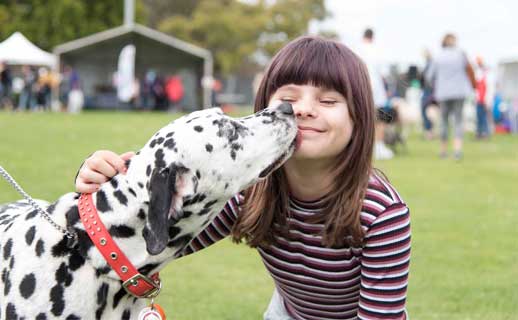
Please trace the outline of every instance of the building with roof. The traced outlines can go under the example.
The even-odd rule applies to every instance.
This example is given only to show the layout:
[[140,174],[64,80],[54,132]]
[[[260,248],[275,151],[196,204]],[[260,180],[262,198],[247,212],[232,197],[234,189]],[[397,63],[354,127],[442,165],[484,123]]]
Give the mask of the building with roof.
[[113,75],[117,70],[119,54],[125,46],[131,44],[135,46],[135,76],[141,81],[147,72],[152,70],[159,75],[166,76],[177,75],[182,79],[184,94],[181,104],[188,109],[194,110],[210,106],[211,100],[211,88],[201,84],[211,82],[203,79],[212,79],[213,61],[211,53],[207,50],[142,25],[134,23],[133,1],[126,0],[125,6],[124,25],[56,46],[53,51],[57,57],[59,66],[70,66],[79,74],[81,86],[85,97],[85,107],[106,108],[120,107],[113,84]]

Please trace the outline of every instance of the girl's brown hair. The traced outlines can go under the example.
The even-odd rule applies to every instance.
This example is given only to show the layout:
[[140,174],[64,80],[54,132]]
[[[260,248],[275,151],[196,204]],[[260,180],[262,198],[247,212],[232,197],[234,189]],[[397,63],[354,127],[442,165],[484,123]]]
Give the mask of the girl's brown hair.
[[[362,245],[364,235],[360,222],[360,214],[369,179],[372,169],[371,163],[373,146],[375,113],[368,72],[362,60],[343,44],[319,37],[304,36],[296,39],[289,43],[278,52],[267,69],[259,87],[255,102],[255,112],[264,109],[277,89],[284,85],[291,84],[301,85],[308,84],[335,90],[345,97],[354,127],[350,142],[338,156],[333,170],[334,178],[332,191],[321,200],[324,206],[322,212],[314,217],[310,222],[323,224],[323,245],[330,247]],[[274,233],[287,235],[286,223],[289,212],[289,192],[287,180],[282,167],[263,180],[245,191],[245,200],[240,214],[232,230],[233,241],[240,242],[243,238],[251,247],[266,246],[275,242]],[[281,227],[274,229],[274,224]]]

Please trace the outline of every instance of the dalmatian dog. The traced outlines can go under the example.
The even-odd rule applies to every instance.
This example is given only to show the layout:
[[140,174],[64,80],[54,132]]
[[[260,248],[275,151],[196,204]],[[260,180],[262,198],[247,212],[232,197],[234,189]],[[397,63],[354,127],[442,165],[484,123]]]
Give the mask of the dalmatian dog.
[[[217,108],[198,111],[177,119],[158,131],[129,162],[126,175],[117,175],[102,185],[99,191],[93,194],[93,201],[105,226],[114,240],[139,272],[148,276],[160,270],[171,260],[181,255],[189,243],[220,211],[231,197],[264,178],[290,157],[296,147],[297,127],[291,104],[283,103],[246,117],[234,119],[225,115]],[[78,235],[77,244],[73,244],[25,201],[0,206],[0,319],[133,319],[150,302],[146,299],[137,299],[126,292],[120,279],[93,244],[79,219],[78,206],[79,193],[68,193],[51,204],[43,202],[53,221]]]

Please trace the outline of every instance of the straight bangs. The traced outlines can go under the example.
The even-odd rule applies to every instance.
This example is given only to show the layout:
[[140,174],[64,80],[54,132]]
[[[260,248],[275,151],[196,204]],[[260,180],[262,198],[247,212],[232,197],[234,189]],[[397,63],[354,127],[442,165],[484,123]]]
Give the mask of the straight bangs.
[[272,62],[264,76],[264,79],[269,79],[267,83],[261,83],[266,87],[257,91],[263,93],[263,96],[258,95],[255,104],[255,112],[259,111],[267,107],[270,98],[280,87],[290,84],[303,85],[308,84],[336,91],[340,93],[349,101],[350,94],[350,90],[347,85],[349,82],[348,73],[346,69],[347,64],[340,49],[338,44],[333,41],[312,37],[303,37],[300,41],[291,43],[286,46],[274,57]]

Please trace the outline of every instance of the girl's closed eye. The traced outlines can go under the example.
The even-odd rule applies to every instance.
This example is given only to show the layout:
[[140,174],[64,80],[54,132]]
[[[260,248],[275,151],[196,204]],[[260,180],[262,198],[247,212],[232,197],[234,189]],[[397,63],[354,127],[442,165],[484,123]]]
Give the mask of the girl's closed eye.
[[297,100],[293,97],[282,97],[280,100],[284,102],[292,103],[296,101]]
[[329,105],[329,106],[333,105],[337,103],[337,100],[331,99],[324,99],[320,100],[320,103],[324,105]]

